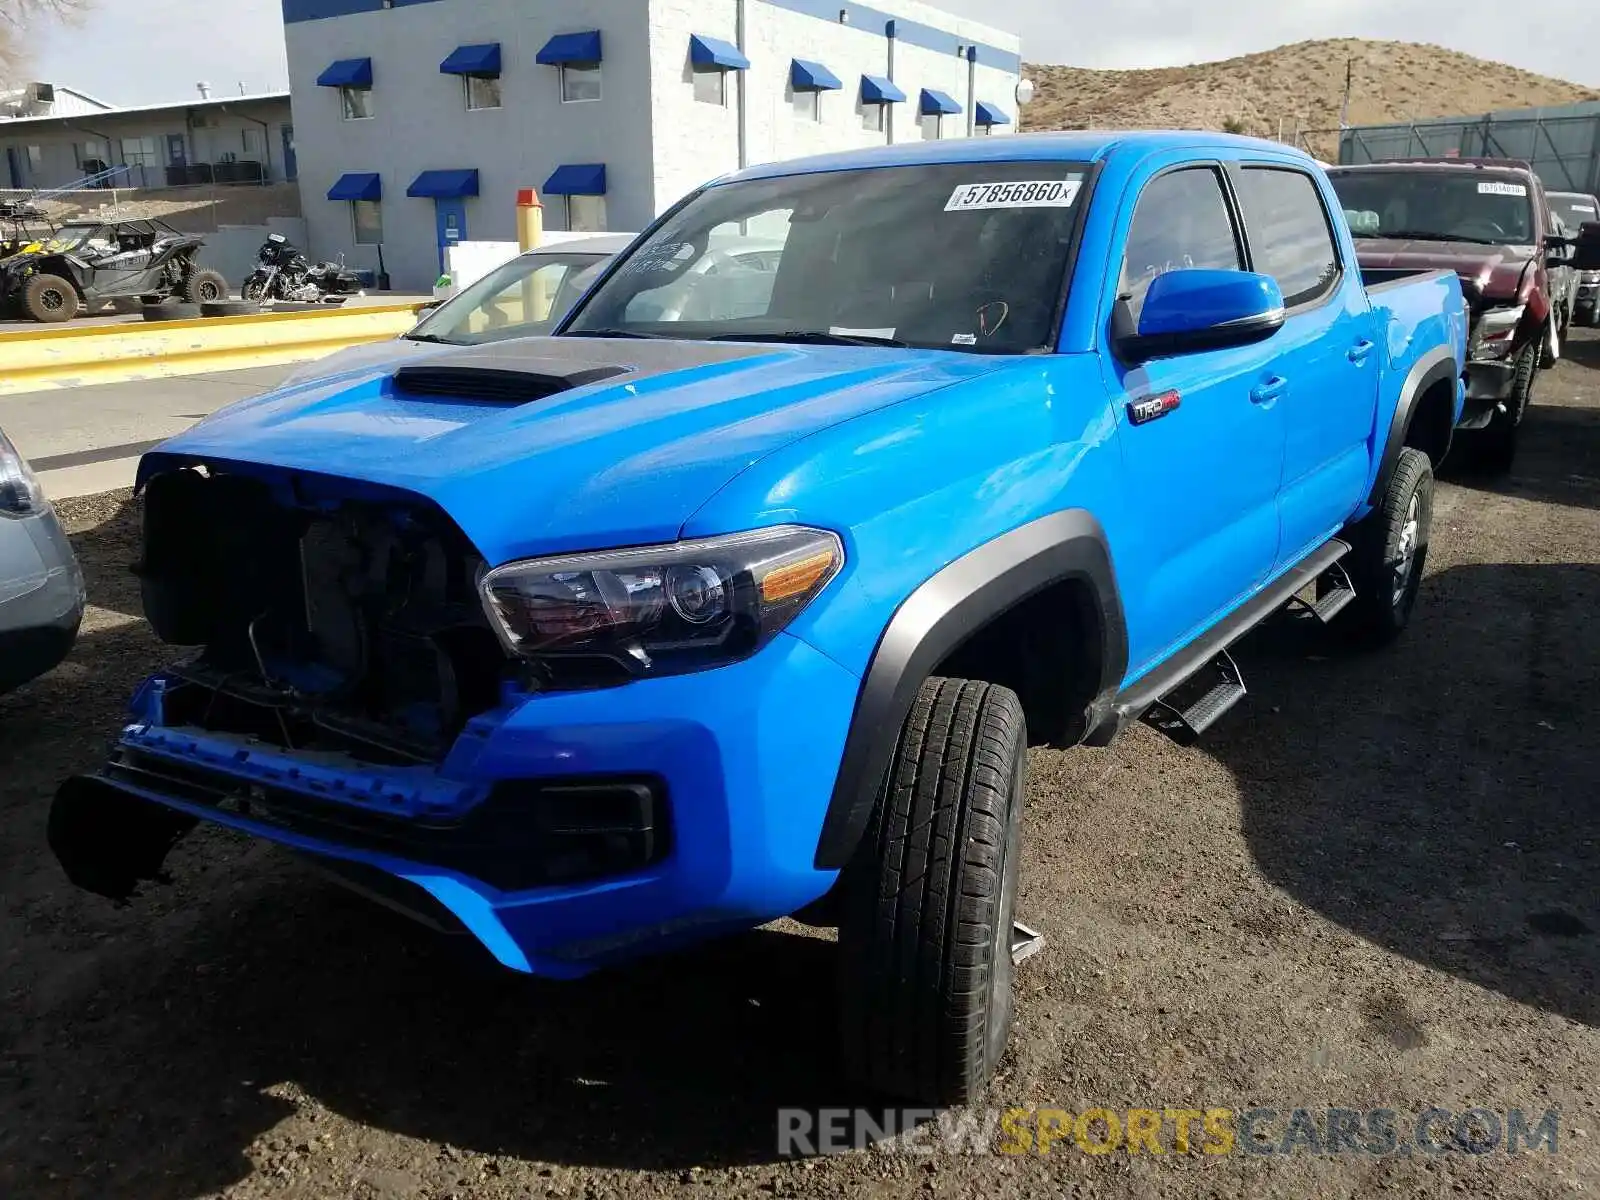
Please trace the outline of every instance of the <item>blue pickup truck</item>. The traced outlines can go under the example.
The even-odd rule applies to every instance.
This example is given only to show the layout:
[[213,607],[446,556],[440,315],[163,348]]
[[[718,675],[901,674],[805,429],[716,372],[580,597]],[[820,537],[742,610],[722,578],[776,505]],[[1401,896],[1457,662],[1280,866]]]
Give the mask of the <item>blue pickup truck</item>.
[[[162,875],[166,851],[199,820],[221,823],[307,853],[355,887],[444,929],[473,935],[508,968],[560,977],[784,917],[838,927],[845,1062],[862,1084],[926,1102],[959,1103],[979,1093],[1005,1048],[1021,937],[1014,915],[1026,746],[1104,744],[1134,720],[1188,743],[1246,694],[1229,645],[1289,604],[1372,645],[1397,635],[1411,616],[1428,545],[1433,463],[1444,456],[1461,406],[1466,316],[1456,275],[1434,271],[1364,284],[1335,193],[1314,161],[1281,145],[1211,134],[1114,133],[933,142],[757,167],[705,186],[671,209],[609,267],[553,336],[459,349],[263,394],[204,421],[143,459],[142,597],[153,630],[188,653],[144,683],[104,768],[63,783],[50,813],[50,843],[72,881],[121,900]],[[717,239],[740,235],[777,245],[768,277],[703,271],[694,305],[662,304]]]

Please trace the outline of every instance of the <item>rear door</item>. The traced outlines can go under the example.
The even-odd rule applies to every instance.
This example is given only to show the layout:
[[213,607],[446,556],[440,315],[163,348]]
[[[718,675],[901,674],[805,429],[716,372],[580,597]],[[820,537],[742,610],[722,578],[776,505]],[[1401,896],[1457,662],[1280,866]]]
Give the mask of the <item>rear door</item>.
[[[1125,593],[1133,677],[1143,673],[1239,603],[1267,578],[1277,558],[1279,541],[1277,502],[1284,450],[1282,410],[1275,392],[1275,338],[1255,345],[1179,354],[1135,364],[1120,361],[1109,338],[1104,354],[1130,486],[1130,502],[1141,508],[1137,546],[1128,546],[1127,558],[1138,562]],[[1116,295],[1130,306],[1135,327],[1150,280],[1167,271],[1191,268],[1242,269],[1245,261],[1240,232],[1219,165],[1184,163],[1150,176],[1124,204],[1125,249]],[[1134,404],[1175,392],[1178,403],[1158,419],[1133,422]]]
[[1285,297],[1286,323],[1273,340],[1283,392],[1279,402],[1285,431],[1283,480],[1279,504],[1282,531],[1278,567],[1288,567],[1335,533],[1359,504],[1367,485],[1378,392],[1378,373],[1384,352],[1357,269],[1346,270],[1326,198],[1310,173],[1285,163],[1244,162],[1232,165],[1228,174],[1240,204],[1251,270],[1274,277]]

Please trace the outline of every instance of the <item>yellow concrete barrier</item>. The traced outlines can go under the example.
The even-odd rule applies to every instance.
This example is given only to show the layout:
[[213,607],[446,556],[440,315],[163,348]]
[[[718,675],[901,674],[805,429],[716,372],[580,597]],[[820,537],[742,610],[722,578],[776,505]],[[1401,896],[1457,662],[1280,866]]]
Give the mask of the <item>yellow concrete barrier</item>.
[[240,316],[93,326],[68,326],[0,333],[0,395],[42,390],[285,364],[314,359],[347,347],[394,337],[411,329],[418,318],[418,302]]

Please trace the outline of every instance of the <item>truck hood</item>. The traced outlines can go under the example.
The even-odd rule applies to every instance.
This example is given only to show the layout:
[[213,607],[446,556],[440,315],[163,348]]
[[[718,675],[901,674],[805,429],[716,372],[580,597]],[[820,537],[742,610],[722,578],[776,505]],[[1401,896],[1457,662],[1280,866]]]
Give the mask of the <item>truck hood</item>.
[[1469,294],[1496,300],[1513,300],[1518,296],[1525,271],[1535,257],[1534,247],[1434,241],[1422,239],[1359,238],[1356,243],[1360,265],[1375,268],[1454,270]]
[[[138,482],[182,462],[205,462],[261,474],[305,473],[357,480],[427,496],[450,515],[491,564],[544,553],[671,541],[690,517],[727,482],[771,452],[832,425],[1000,369],[1007,359],[958,353],[853,347],[532,337],[495,346],[420,357],[405,366],[289,386],[223,409],[144,456]],[[565,383],[541,398],[528,399],[526,385]],[[413,373],[428,372],[425,389]]]

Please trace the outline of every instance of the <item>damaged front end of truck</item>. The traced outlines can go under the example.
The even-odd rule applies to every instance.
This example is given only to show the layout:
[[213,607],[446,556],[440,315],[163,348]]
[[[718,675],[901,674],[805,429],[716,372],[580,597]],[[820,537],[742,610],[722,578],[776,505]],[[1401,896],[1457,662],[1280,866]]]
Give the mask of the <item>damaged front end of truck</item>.
[[[534,666],[507,651],[491,625],[480,588],[487,566],[461,529],[432,501],[388,487],[276,469],[168,463],[144,484],[144,550],[136,567],[146,614],[160,640],[185,652],[139,687],[127,722],[102,769],[61,786],[48,821],[50,844],[72,882],[88,890],[124,902],[148,882],[162,879],[166,855],[202,817],[310,851],[341,880],[438,928],[460,932],[463,905],[439,904],[438,885],[408,886],[405,863],[425,863],[434,882],[454,877],[511,893],[638,870],[660,860],[666,846],[656,787],[648,779],[473,781],[474,750],[507,713],[545,685]],[[473,929],[493,949],[494,930]],[[514,950],[501,958],[524,966]]]

